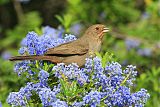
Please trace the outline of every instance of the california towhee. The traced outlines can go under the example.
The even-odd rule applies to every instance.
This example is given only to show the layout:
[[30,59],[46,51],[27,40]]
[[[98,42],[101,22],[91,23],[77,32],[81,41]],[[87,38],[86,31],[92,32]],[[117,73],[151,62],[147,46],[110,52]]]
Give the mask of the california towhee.
[[101,47],[102,39],[104,35],[104,33],[109,31],[110,30],[103,25],[101,24],[97,24],[89,27],[85,32],[83,36],[78,39],[77,40],[62,44],[56,47],[48,49],[46,53],[43,55],[37,55],[19,56],[12,57],[8,60],[12,61],[19,60],[44,60],[51,61],[51,62],[56,64],[57,63],[66,63],[64,64],[76,63],[80,66],[83,66],[85,63],[85,59],[88,57],[93,56],[91,57],[95,56],[95,52],[99,52]]

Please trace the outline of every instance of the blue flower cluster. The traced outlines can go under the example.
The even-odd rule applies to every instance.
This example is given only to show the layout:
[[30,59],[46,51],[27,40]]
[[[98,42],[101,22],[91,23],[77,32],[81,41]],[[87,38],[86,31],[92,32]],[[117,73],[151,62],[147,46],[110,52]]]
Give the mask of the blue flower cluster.
[[[43,34],[40,36],[36,33],[32,31],[31,33],[30,31],[22,41],[21,44],[22,47],[18,50],[19,54],[24,55],[22,54],[33,55],[41,55],[45,53],[48,48],[52,48],[61,44],[66,43],[77,39],[76,38],[74,35],[69,34],[65,34],[64,38],[63,35],[63,31],[64,33],[63,29],[59,29],[59,30],[52,28],[48,26],[47,26],[43,28]],[[28,70],[29,75],[33,75],[35,73],[30,69],[29,64],[35,64],[35,62],[26,61],[22,61],[22,62],[16,64],[14,70],[18,75],[20,75],[24,72]]]
[[126,38],[125,43],[128,51],[129,50],[133,48],[138,48],[140,45],[140,41],[139,40],[131,39],[127,39]]
[[153,52],[152,49],[148,48],[142,48],[144,49],[139,49],[137,53],[142,56],[147,56],[147,57],[151,56]]
[[48,81],[49,73],[47,71],[43,70],[42,69],[39,73],[39,75],[38,75],[40,83],[44,85],[44,86],[48,86],[47,81]]
[[[77,64],[73,63],[69,65],[65,65],[63,62],[53,66],[50,70],[49,67],[50,63],[46,64],[41,63],[40,62],[38,66],[34,66],[38,63],[34,61],[23,61],[16,64],[15,68],[15,72],[19,75],[26,72],[35,79],[30,79],[25,87],[23,87],[17,92],[11,92],[7,99],[8,104],[15,106],[27,106],[34,102],[44,106],[43,107],[51,106],[54,107],[78,107],[89,106],[93,107],[100,106],[107,106],[109,107],[116,106],[120,107],[127,106],[143,107],[149,97],[149,95],[145,89],[141,89],[140,91],[133,93],[130,88],[133,86],[133,82],[137,74],[136,67],[129,64],[124,70],[118,62],[107,62],[105,67],[102,66],[101,58],[97,57],[92,58],[87,58],[84,68],[79,68]],[[22,47],[19,51],[20,54],[24,54],[24,53],[32,55],[35,54],[40,55],[44,53],[47,49],[76,39],[74,35],[66,35],[65,37],[61,36],[61,33],[56,34],[52,34],[58,31],[52,28],[48,27],[44,29],[44,35],[40,36],[33,32],[29,32],[26,37],[22,42]],[[67,84],[63,83],[66,82]]]
[[[60,91],[57,89],[56,90],[56,86],[52,91],[50,88],[44,86],[43,84],[39,83],[33,84],[35,83],[29,82],[28,82],[26,86],[21,88],[19,92],[14,92],[10,93],[7,99],[7,101],[10,105],[17,106],[25,106],[29,104],[30,103],[29,101],[31,100],[31,96],[33,96],[34,91],[39,97],[42,103],[42,105],[46,107],[47,106],[51,106],[56,104],[54,103],[58,100],[59,102],[59,99],[56,98],[56,94]],[[59,106],[55,106],[53,107],[57,107]]]
[[7,60],[12,56],[10,52],[6,51],[4,51],[3,53],[2,51],[1,57],[5,60]]
[[30,61],[21,61],[23,62],[16,63],[15,68],[14,66],[14,70],[19,76],[24,72],[29,71],[30,66],[29,68]]
[[84,69],[80,69],[77,64],[73,63],[69,65],[65,65],[64,63],[60,63],[58,64],[55,66],[54,66],[52,70],[54,71],[55,77],[62,78],[65,74],[65,77],[67,77],[68,81],[72,80],[70,81],[74,80],[78,81],[79,84],[82,85],[84,84],[89,80],[87,75],[85,74],[85,70]]
[[43,29],[43,34],[40,36],[34,32],[33,31],[28,33],[26,37],[26,38],[23,39],[21,43],[22,47],[20,48],[19,53],[22,54],[26,53],[30,55],[41,55],[45,53],[48,48],[51,48],[64,43],[69,42],[73,40],[76,40],[76,37],[73,35],[67,35],[67,33],[63,39],[63,30],[57,30],[52,28],[48,26]]
[[[145,89],[140,90],[139,92],[133,93],[130,92],[130,86],[133,86],[133,82],[135,79],[136,74],[137,76],[137,72],[135,69],[136,67],[131,65],[127,66],[126,69],[123,70],[120,64],[117,62],[108,63],[104,69],[102,66],[101,59],[97,57],[96,57],[92,59],[90,58],[86,59],[86,64],[85,68],[80,69],[79,70],[77,66],[74,67],[75,64],[66,65],[62,64],[59,64],[53,67],[53,69],[55,72],[55,76],[56,76],[63,79],[62,74],[66,76],[66,77],[70,79],[81,78],[82,81],[87,84],[88,84],[92,82],[93,87],[89,87],[91,88],[88,93],[83,97],[81,102],[76,102],[73,104],[77,106],[80,105],[92,105],[92,107],[97,107],[95,106],[100,105],[100,102],[104,102],[107,106],[120,106],[118,107],[126,106],[130,106],[134,105],[137,107],[144,106],[145,103],[149,97],[149,95]],[[141,92],[141,95],[136,95]],[[78,83],[80,82],[77,79]]]
[[19,92],[11,92],[8,97],[7,100],[8,103],[14,106],[24,106],[28,104],[28,102],[27,102],[30,98],[32,94],[31,93],[32,87],[31,89],[32,83],[29,83],[25,86],[27,87],[22,87]]
[[125,42],[127,50],[130,51],[132,49],[136,49],[136,51],[138,55],[150,57],[151,56],[153,52],[151,48],[140,48],[141,42],[139,40],[133,39],[126,39]]
[[87,104],[91,106],[92,107],[97,107],[95,106],[100,105],[101,100],[103,96],[101,95],[104,93],[96,91],[92,91],[90,92],[86,95],[83,97],[83,103],[87,105]]

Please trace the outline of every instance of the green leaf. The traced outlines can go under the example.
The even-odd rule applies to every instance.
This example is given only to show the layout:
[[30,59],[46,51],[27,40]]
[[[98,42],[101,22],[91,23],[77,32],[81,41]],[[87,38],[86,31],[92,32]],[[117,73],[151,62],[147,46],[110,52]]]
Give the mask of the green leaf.
[[66,95],[67,91],[66,89],[66,85],[63,79],[60,79],[61,89],[64,95]]
[[66,14],[62,16],[56,15],[55,17],[60,21],[64,28],[66,32],[70,32],[70,28],[73,21],[73,18],[71,14]]
[[57,15],[55,16],[62,24],[64,21],[63,17],[59,16],[61,15]]
[[100,53],[99,52],[95,52],[96,56],[97,56],[102,59],[102,57]]

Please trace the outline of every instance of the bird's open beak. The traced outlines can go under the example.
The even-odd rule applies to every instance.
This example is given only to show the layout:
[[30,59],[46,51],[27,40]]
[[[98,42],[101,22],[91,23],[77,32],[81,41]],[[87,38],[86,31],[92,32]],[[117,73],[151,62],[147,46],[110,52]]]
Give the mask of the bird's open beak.
[[107,27],[103,28],[103,33],[109,32],[109,28],[105,28]]
[[105,27],[104,26],[102,33],[101,31],[101,36],[100,34],[99,38],[102,39],[104,35],[104,33],[109,32],[109,28]]

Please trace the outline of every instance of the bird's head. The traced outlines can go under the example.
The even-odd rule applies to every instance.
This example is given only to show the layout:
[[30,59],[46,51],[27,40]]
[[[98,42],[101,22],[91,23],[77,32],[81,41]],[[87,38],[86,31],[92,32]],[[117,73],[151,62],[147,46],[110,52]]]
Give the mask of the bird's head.
[[102,39],[104,35],[104,33],[108,32],[109,31],[109,27],[108,29],[105,25],[100,24],[96,24],[91,26],[86,30],[85,34],[89,36],[91,36],[96,39]]

